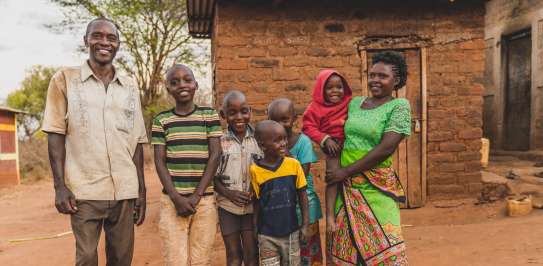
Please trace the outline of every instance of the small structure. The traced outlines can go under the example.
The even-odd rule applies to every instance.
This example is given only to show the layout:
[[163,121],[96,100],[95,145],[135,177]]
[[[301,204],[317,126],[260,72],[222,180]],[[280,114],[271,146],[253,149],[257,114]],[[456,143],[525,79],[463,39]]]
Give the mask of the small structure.
[[355,95],[367,95],[367,70],[375,53],[384,50],[396,50],[405,56],[409,69],[407,85],[397,96],[408,98],[412,108],[412,136],[400,145],[394,159],[395,167],[407,192],[409,207],[423,206],[427,197],[438,198],[464,197],[479,194],[481,187],[481,154],[484,53],[484,24],[485,2],[481,0],[412,0],[361,1],[355,0],[339,1],[321,0],[259,1],[237,0],[222,1],[208,0],[188,0],[189,31],[194,37],[211,38],[214,91],[217,105],[227,91],[235,87],[246,93],[257,120],[264,117],[267,104],[276,97],[288,97],[295,102],[298,113],[302,113],[310,101],[312,89],[319,70],[326,68],[335,68],[347,78]]
[[485,28],[486,58],[484,104],[484,135],[489,138],[492,149],[499,150],[512,150],[523,151],[543,148],[543,1],[521,0],[514,1],[506,0],[491,0],[486,3]]
[[16,117],[17,113],[23,113],[20,111],[12,108],[0,106],[0,188],[21,184],[20,183],[19,160],[17,134],[17,122]]

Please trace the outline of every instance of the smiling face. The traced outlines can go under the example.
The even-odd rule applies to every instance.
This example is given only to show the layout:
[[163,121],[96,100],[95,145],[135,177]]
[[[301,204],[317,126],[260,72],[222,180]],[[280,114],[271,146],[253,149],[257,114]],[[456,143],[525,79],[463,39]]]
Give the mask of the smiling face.
[[392,65],[387,64],[379,62],[374,64],[370,70],[368,76],[368,86],[371,93],[373,97],[377,98],[381,98],[391,96],[395,86],[399,83],[399,79],[395,77]]
[[286,132],[284,128],[278,124],[270,126],[260,142],[263,151],[266,157],[277,158],[286,156],[287,152],[287,147],[288,141]]
[[85,44],[89,51],[90,60],[102,65],[106,65],[111,64],[116,55],[120,45],[120,41],[116,27],[113,23],[105,20],[95,20],[89,25],[87,33],[84,38]]
[[341,102],[344,96],[344,88],[342,79],[338,76],[333,74],[328,79],[325,85],[324,90],[324,97],[325,101],[332,104],[336,104]]
[[170,69],[167,74],[166,87],[170,95],[175,99],[176,103],[184,104],[185,103],[192,102],[196,91],[198,88],[198,84],[195,79],[192,72],[189,68],[183,67],[175,67]]
[[223,110],[220,111],[221,117],[226,120],[228,125],[232,131],[236,134],[245,134],[247,126],[250,121],[251,115],[251,110],[249,106],[248,106],[244,97],[230,97],[227,103],[225,103]]

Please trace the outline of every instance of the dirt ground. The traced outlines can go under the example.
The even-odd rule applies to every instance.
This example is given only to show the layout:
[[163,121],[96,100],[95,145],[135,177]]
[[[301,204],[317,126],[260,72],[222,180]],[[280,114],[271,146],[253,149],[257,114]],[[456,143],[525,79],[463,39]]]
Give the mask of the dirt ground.
[[[411,265],[526,265],[543,264],[543,228],[542,224],[543,210],[534,210],[530,215],[517,218],[505,217],[504,202],[500,201],[489,204],[475,205],[475,199],[430,202],[423,208],[402,211],[404,230]],[[68,216],[58,214],[53,206],[54,195],[51,179],[36,183],[21,185],[14,188],[0,190],[0,260],[0,265],[74,265],[74,240],[71,234],[56,239],[38,240],[10,244],[7,240],[23,238],[53,235],[71,230]],[[162,265],[160,250],[160,241],[157,228],[158,216],[158,200],[160,193],[160,184],[155,173],[148,168],[146,175],[148,190],[148,210],[146,222],[136,230],[136,239],[134,261],[133,265]],[[213,255],[213,265],[225,265],[225,257],[222,239],[217,235]],[[104,265],[103,239],[100,243],[100,265]],[[317,181],[317,187],[322,188],[322,183]]]

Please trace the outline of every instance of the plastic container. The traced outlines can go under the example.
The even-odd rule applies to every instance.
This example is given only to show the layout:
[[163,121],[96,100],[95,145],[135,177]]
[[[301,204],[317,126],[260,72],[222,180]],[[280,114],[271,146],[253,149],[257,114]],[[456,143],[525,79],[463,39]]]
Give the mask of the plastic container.
[[506,207],[508,216],[515,217],[528,215],[532,210],[532,203],[531,196],[511,196],[506,198]]
[[482,144],[481,151],[481,165],[483,168],[487,168],[488,166],[489,159],[490,143],[489,139],[483,138],[481,140]]

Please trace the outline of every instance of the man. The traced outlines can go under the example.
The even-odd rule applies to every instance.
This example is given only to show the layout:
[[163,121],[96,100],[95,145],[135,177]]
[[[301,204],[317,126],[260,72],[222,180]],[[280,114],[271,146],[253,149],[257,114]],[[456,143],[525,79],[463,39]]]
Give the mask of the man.
[[64,68],[54,75],[49,86],[42,130],[48,134],[48,145],[50,162],[54,178],[55,196],[55,206],[59,212],[71,216],[72,229],[76,240],[76,265],[98,265],[97,246],[102,227],[105,232],[107,265],[131,265],[134,242],[134,224],[141,225],[145,219],[146,201],[146,192],[143,171],[143,154],[142,143],[148,142],[141,110],[138,88],[134,80],[118,73],[112,64],[120,45],[118,29],[114,22],[105,18],[96,18],[88,24],[84,42],[89,52],[89,58],[80,67]]

